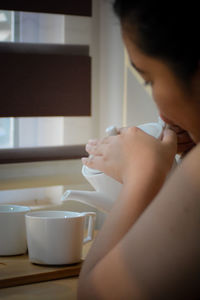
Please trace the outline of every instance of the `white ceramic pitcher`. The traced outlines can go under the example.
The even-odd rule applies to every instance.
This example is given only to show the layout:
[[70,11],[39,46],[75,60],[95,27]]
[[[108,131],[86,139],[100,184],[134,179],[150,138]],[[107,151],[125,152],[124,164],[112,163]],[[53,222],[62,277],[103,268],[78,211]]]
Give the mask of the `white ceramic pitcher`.
[[[109,212],[112,207],[114,202],[118,197],[119,194],[122,187],[122,184],[100,171],[89,168],[85,164],[82,168],[82,174],[92,186],[94,189],[94,191],[72,190],[68,190],[63,194],[62,201],[73,200],[81,202],[87,204],[105,212]],[[166,123],[161,121],[157,123],[147,123],[137,126],[145,132],[159,139],[161,136]],[[107,129],[108,135],[114,135],[118,133],[115,127],[111,127]],[[176,161],[174,161],[173,169],[176,165]]]

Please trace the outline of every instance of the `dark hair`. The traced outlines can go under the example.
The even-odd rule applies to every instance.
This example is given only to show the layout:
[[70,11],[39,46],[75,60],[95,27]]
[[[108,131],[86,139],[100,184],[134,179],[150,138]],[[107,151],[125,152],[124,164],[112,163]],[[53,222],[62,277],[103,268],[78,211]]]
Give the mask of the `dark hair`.
[[174,72],[178,77],[186,82],[191,78],[193,74],[197,71],[199,63],[199,19],[198,14],[199,10],[197,5],[198,1],[194,0],[189,1],[182,1],[176,0],[172,1],[140,0],[115,0],[113,6],[115,12],[120,19],[122,26],[128,33],[138,47],[145,54],[162,59],[169,64]]

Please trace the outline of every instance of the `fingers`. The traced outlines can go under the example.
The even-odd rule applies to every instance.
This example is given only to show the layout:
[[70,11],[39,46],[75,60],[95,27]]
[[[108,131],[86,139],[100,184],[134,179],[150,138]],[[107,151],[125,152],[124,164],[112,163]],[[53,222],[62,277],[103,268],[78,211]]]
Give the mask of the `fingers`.
[[98,139],[90,139],[89,141],[88,139],[88,144],[92,145],[96,145],[98,143]]
[[170,148],[178,150],[177,149],[177,136],[175,132],[173,130],[169,129],[165,129],[163,133],[162,143],[163,143]]
[[103,148],[102,145],[97,145],[99,144],[95,145],[87,144],[85,148],[87,152],[91,155],[97,155],[101,156],[103,152]]
[[179,127],[180,126],[172,125],[174,126],[170,126],[169,128],[176,132],[178,140],[178,144],[195,144],[188,133],[188,132]]
[[186,132],[186,131],[182,129],[182,128],[177,125],[168,125],[168,128],[173,130],[174,131],[178,134],[181,133]]
[[106,137],[100,140],[94,139],[88,141],[88,143],[87,143],[85,148],[88,153],[94,155],[102,155],[104,153],[105,145],[109,144],[109,143],[112,138],[113,137]]
[[177,136],[178,142],[178,148],[177,152],[180,153],[187,152],[191,150],[195,145],[195,144],[192,140],[189,135],[185,130],[184,132],[180,133],[179,132]]
[[163,136],[162,142],[163,141],[165,143],[176,143],[177,141],[177,137],[176,133],[172,130],[167,128],[168,129],[164,129]]
[[126,131],[129,127],[123,127],[116,129],[118,130],[118,134],[121,134]]
[[170,129],[171,129],[176,132],[177,136],[177,142],[178,144],[177,153],[182,153],[183,155],[191,150],[195,145],[194,141],[191,138],[187,131],[184,130],[178,126],[174,125],[170,125]]
[[92,168],[100,170],[98,171],[103,171],[101,170],[102,162],[102,157],[100,156],[91,156],[87,157],[83,157],[82,160],[83,165],[87,165],[85,166]]
[[193,142],[189,135],[186,131],[182,132],[177,134],[178,142],[180,144],[189,143]]
[[96,146],[101,144],[105,144],[109,143],[109,141],[111,137],[109,136],[107,137],[102,138],[104,139],[90,139],[87,144],[87,145],[91,145],[95,146],[96,144]]
[[191,142],[192,143],[188,143],[178,144],[178,145],[177,153],[184,153],[182,154],[186,153],[185,154],[191,150],[195,145],[195,143]]

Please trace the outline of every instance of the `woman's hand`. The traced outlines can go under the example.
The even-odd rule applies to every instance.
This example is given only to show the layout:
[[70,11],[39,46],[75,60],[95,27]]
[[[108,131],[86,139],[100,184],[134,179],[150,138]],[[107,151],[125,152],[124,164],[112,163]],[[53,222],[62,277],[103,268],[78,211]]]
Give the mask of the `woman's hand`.
[[164,132],[162,140],[158,140],[142,131],[142,130],[136,127],[130,127],[120,131],[120,135],[107,137],[101,140],[90,140],[86,146],[86,151],[90,154],[89,158],[82,158],[83,163],[89,167],[102,171],[122,183],[132,178],[137,174],[145,173],[149,170],[155,172],[160,172],[165,176],[166,176],[172,165],[177,149],[177,142],[176,135],[172,130],[166,129]]
[[183,130],[183,129],[176,125],[170,125],[170,127],[169,128],[176,132],[177,136],[177,153],[182,155],[181,156],[183,157],[196,145],[191,138],[187,132],[188,131]]

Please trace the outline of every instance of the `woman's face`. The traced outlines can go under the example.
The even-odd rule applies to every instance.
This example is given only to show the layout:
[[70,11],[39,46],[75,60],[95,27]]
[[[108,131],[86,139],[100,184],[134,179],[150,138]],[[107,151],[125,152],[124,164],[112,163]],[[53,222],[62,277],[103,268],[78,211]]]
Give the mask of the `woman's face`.
[[167,123],[177,125],[188,132],[196,143],[200,141],[200,97],[199,82],[197,82],[200,78],[195,77],[191,85],[190,91],[184,87],[167,64],[160,60],[146,55],[140,51],[125,32],[123,32],[123,37],[130,59],[132,65],[140,74],[146,83],[150,85],[152,89],[152,94],[159,111],[161,118]]

